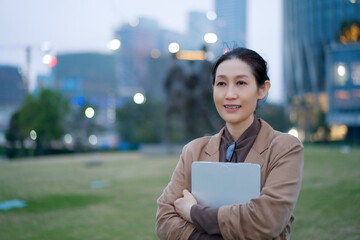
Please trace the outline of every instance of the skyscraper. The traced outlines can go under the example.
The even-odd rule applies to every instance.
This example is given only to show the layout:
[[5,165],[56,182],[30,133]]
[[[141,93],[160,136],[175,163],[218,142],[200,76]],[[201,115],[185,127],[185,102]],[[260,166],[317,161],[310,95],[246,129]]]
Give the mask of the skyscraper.
[[[350,125],[345,121],[332,121],[329,117],[329,110],[334,109],[332,104],[336,102],[336,97],[346,97],[347,94],[334,95],[332,86],[336,78],[334,69],[340,66],[353,66],[358,60],[346,49],[346,45],[359,45],[359,40],[351,40],[352,35],[359,36],[360,2],[356,0],[307,0],[303,1],[287,0],[283,2],[284,52],[284,79],[286,99],[290,105],[290,117],[293,123],[305,132],[306,140],[318,140],[325,125],[340,124]],[[356,91],[360,84],[353,80],[351,71],[347,76],[343,86],[354,89],[354,95],[348,95],[354,101],[360,101],[360,93],[358,99]],[[349,109],[336,111],[338,117],[349,111],[360,115],[360,107],[355,106]],[[352,47],[352,51],[358,51],[356,47]],[[354,72],[358,72],[357,67],[353,67]],[[360,119],[356,125],[360,126]]]
[[5,142],[5,137],[4,133],[7,128],[12,115],[22,104],[26,96],[25,83],[24,79],[21,73],[19,68],[14,66],[0,65],[0,126],[0,146]]
[[19,107],[24,99],[26,95],[25,84],[23,77],[20,71],[17,67],[11,66],[6,66],[2,65],[4,66],[0,66],[0,86],[1,84],[0,93],[0,106],[6,106]]
[[[158,86],[160,81],[162,80],[162,74],[153,67],[154,62],[161,62],[162,69],[166,69],[168,61],[162,62],[163,58],[169,55],[167,48],[168,44],[173,41],[177,41],[181,40],[180,35],[159,28],[157,21],[149,18],[139,18],[139,19],[128,24],[125,24],[115,32],[115,37],[121,41],[121,47],[116,51],[117,73],[119,84],[119,92],[121,97],[132,97],[135,93],[140,92],[144,94],[150,94],[148,87],[152,85]],[[149,65],[152,65],[151,70]]]
[[217,15],[216,24],[216,33],[218,36],[218,44],[221,49],[223,44],[223,43],[228,44],[231,48],[233,44],[240,46],[246,46],[246,0],[215,0],[215,11]]
[[53,73],[55,81],[55,89],[61,92],[70,99],[72,104],[77,105],[77,99],[82,98],[87,99],[91,105],[100,106],[107,106],[108,99],[117,97],[117,85],[115,73],[115,65],[114,56],[112,55],[96,53],[74,53],[72,54],[59,54],[57,57],[58,61],[56,66],[53,69]]
[[213,22],[209,20],[204,12],[193,11],[189,13],[188,18],[188,34],[187,32],[188,37],[186,38],[187,42],[185,42],[185,49],[190,50],[202,50],[205,44],[204,37],[205,33],[211,33],[214,31],[213,26]]

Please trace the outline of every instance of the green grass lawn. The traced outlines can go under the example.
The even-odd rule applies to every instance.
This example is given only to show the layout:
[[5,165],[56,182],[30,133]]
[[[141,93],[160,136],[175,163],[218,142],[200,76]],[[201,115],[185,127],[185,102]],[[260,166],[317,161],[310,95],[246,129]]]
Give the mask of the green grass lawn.
[[[103,239],[107,240],[128,239],[157,239],[154,230],[156,200],[168,182],[179,157],[144,157],[137,153],[94,153],[81,155],[65,155],[0,163],[0,201],[15,199],[25,200],[28,205],[23,208],[6,211],[0,210],[0,240],[32,239],[37,240]],[[292,228],[292,239],[360,239],[360,149],[352,150],[347,154],[342,154],[338,147],[305,147],[305,166],[303,186],[295,213],[295,221]],[[104,181],[110,184],[103,188],[89,188],[92,181]]]

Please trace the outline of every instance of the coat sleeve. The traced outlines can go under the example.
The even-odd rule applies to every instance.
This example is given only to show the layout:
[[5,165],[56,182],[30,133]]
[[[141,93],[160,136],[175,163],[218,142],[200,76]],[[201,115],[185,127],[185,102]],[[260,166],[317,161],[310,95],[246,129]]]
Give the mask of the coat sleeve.
[[171,180],[168,185],[164,190],[162,194],[157,201],[158,208],[156,215],[156,233],[160,239],[188,239],[191,234],[195,228],[192,224],[188,222],[179,216],[175,209],[174,205],[174,201],[182,196],[182,191],[187,188],[190,192],[190,186],[188,186],[186,179],[191,179],[187,175],[191,173],[186,169],[184,159],[186,148],[185,146],[182,153],[178,163],[172,175]]
[[270,145],[264,160],[268,162],[265,177],[266,178],[259,197],[250,201],[249,203],[229,206],[224,206],[219,209],[218,218],[220,230],[224,239],[271,239],[279,236],[284,230],[292,217],[301,186],[303,166],[303,146],[298,140],[292,137],[286,137],[278,142]]

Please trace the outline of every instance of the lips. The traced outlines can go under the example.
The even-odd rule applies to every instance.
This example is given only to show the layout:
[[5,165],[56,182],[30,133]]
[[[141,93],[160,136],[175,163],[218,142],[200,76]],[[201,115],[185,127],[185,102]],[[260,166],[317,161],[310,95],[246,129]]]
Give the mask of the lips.
[[241,106],[239,105],[224,105],[225,108],[231,110],[239,109]]
[[224,104],[225,111],[229,113],[233,113],[238,111],[241,107],[241,105],[227,104],[225,106]]

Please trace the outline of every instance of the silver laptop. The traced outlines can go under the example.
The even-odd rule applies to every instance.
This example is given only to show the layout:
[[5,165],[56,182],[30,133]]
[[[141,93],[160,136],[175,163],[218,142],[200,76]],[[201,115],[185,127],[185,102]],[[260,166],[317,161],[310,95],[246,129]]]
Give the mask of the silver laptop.
[[200,205],[213,207],[215,208],[226,205],[240,204],[250,202],[251,199],[256,198],[260,195],[260,184],[261,174],[260,176],[261,169],[259,164],[247,163],[208,162],[193,162],[191,172],[191,191],[194,196]]

